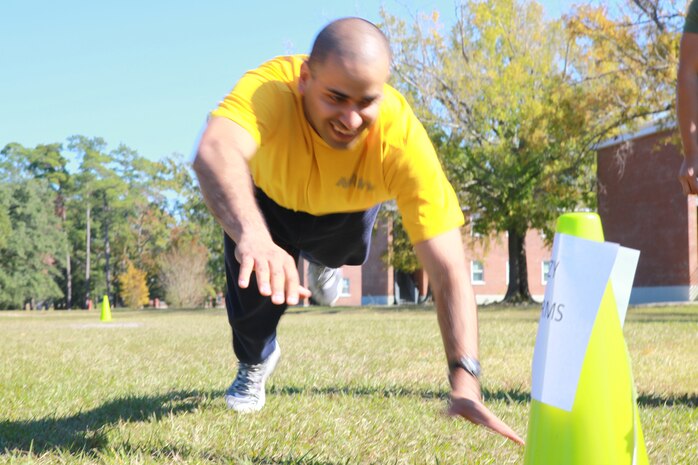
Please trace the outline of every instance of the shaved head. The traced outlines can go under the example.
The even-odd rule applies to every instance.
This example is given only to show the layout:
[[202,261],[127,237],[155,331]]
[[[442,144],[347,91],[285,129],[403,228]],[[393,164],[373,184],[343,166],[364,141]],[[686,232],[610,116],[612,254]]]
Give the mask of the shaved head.
[[333,21],[320,31],[313,45],[309,60],[309,65],[322,65],[330,58],[335,58],[345,62],[351,62],[374,63],[382,61],[389,65],[391,53],[388,39],[379,28],[369,21],[354,16]]
[[390,75],[390,50],[387,38],[374,24],[360,18],[343,18],[330,23],[318,35],[314,43],[310,57],[301,66],[297,88],[302,96],[304,113],[310,125],[327,144],[336,149],[349,149],[359,142],[365,132],[378,118],[385,85]]

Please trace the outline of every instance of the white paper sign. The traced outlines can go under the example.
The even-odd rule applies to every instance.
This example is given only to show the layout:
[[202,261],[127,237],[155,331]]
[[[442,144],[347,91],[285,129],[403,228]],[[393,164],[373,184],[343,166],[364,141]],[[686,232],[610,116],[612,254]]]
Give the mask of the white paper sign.
[[[564,234],[555,234],[552,258],[534,351],[533,364],[532,397],[541,402],[568,411],[572,409],[583,362],[591,333],[602,298],[617,261],[621,247],[617,244],[592,241]],[[621,276],[628,272],[628,261],[632,261],[632,254],[622,253],[623,259],[618,265],[615,281],[619,290],[625,292],[623,299],[629,298],[629,287],[632,283],[632,275],[629,281]]]
[[639,259],[640,251],[623,247],[620,247],[617,258],[610,277],[616,303],[618,310],[621,327],[623,327],[626,315],[635,274]]

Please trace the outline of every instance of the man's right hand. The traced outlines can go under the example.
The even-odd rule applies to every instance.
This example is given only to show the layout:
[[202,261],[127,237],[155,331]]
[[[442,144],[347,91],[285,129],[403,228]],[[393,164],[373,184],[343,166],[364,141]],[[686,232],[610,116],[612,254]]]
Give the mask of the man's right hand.
[[297,305],[300,299],[310,297],[311,291],[299,285],[299,276],[294,259],[272,241],[263,217],[256,204],[253,185],[247,162],[257,151],[258,145],[254,138],[240,125],[224,117],[212,117],[202,135],[197,155],[193,163],[206,204],[229,236],[236,244],[235,256],[240,265],[238,284],[240,288],[247,288],[254,270],[260,294],[264,296],[270,296],[273,304]]
[[241,237],[236,245],[235,257],[240,264],[238,282],[239,288],[248,288],[251,275],[254,271],[260,295],[270,296],[273,303],[279,305],[283,304],[292,305],[298,304],[299,299],[311,297],[311,293],[308,289],[300,285],[299,275],[295,261],[291,255],[277,245],[269,237]]

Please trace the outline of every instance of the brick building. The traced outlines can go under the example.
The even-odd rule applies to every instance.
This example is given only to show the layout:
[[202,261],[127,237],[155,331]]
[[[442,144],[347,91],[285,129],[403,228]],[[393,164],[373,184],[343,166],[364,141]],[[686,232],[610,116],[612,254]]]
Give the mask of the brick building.
[[650,127],[633,134],[607,142],[599,148],[597,161],[598,193],[598,207],[607,241],[615,242],[641,251],[630,303],[695,300],[698,289],[698,262],[696,198],[683,195],[677,176],[682,160],[681,149],[669,140],[675,129],[661,130],[655,127]]
[[[410,276],[395,272],[391,267],[386,266],[381,257],[385,253],[391,236],[389,224],[383,224],[374,232],[369,259],[363,266],[343,266],[344,289],[337,305],[392,305],[398,303],[416,303],[426,298],[427,294],[428,279],[423,271],[419,271]],[[499,301],[505,296],[508,283],[508,260],[507,239],[505,235],[487,240],[470,234],[466,225],[463,234],[467,264],[476,298],[479,304]],[[529,231],[526,238],[526,243],[529,289],[535,299],[542,300],[545,287],[545,279],[550,252],[540,234],[535,231]],[[307,265],[301,261],[301,269],[305,272]]]

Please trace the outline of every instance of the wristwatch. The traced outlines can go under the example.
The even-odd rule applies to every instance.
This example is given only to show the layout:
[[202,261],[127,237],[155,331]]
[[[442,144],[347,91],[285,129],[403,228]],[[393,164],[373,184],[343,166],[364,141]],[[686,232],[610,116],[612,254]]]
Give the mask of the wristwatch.
[[471,375],[477,379],[479,379],[481,372],[481,366],[478,360],[469,356],[463,356],[456,360],[449,363],[449,372],[451,372],[457,368],[461,368]]

